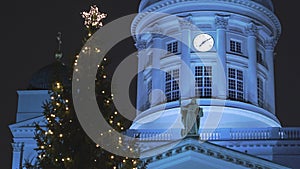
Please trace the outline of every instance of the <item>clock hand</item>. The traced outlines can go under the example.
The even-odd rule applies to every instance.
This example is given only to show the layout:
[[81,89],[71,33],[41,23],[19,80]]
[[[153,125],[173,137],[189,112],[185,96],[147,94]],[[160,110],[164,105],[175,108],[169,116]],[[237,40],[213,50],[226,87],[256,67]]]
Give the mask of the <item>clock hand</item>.
[[211,39],[210,37],[209,39],[207,39],[200,44],[199,47],[200,47],[205,43]]

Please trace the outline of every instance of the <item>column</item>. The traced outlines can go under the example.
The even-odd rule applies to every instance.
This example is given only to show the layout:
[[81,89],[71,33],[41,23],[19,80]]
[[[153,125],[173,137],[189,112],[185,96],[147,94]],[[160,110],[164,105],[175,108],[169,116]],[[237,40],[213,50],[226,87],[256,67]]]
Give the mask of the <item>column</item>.
[[13,151],[12,165],[12,169],[17,169],[22,168],[22,160],[24,159],[22,159],[24,143],[16,142],[17,143],[12,143]]
[[217,15],[216,16],[215,20],[216,28],[216,39],[217,59],[217,65],[215,68],[215,72],[213,69],[213,92],[212,94],[218,98],[222,99],[226,99],[227,95],[227,66],[226,49],[226,45],[227,41],[226,36],[226,31],[228,23],[229,16]]
[[152,84],[151,103],[151,107],[163,102],[164,97],[163,96],[164,94],[162,86],[163,86],[162,82],[163,82],[162,78],[164,78],[160,69],[160,60],[161,56],[163,53],[163,36],[161,32],[156,32],[156,33],[152,35],[153,48],[152,49],[153,54],[152,61]]
[[183,19],[179,21],[181,28],[181,34],[182,32],[181,39],[181,62],[179,78],[180,80],[179,84],[180,90],[181,99],[183,100],[191,97],[195,95],[194,92],[195,81],[194,74],[191,68],[191,58],[190,54],[191,40],[191,16],[189,16],[185,18],[181,18]]
[[144,82],[144,76],[143,72],[145,67],[144,66],[144,57],[146,57],[145,54],[145,50],[147,46],[147,42],[143,40],[138,40],[135,44],[138,50],[138,71],[137,88],[137,114],[139,114],[139,112],[144,110],[143,107],[145,105],[146,101],[148,98],[145,87]]
[[249,100],[252,104],[257,105],[258,103],[257,84],[257,57],[256,59],[257,45],[256,36],[257,32],[257,28],[255,24],[251,22],[247,26],[247,30],[248,36],[247,40],[248,48],[248,70],[247,74],[248,76],[247,80],[248,86],[247,92],[248,90],[248,102]]
[[265,41],[265,56],[268,69],[268,73],[266,87],[266,91],[265,91],[267,103],[268,104],[267,106],[268,110],[274,114],[275,114],[275,88],[274,69],[274,46],[275,48],[274,40],[270,38]]

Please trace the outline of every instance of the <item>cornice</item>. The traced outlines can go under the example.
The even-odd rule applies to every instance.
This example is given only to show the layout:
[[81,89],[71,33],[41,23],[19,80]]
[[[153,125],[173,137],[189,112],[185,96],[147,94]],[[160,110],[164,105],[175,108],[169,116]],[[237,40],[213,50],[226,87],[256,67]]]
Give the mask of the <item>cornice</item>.
[[251,8],[263,13],[264,14],[268,17],[270,18],[274,25],[277,29],[276,35],[274,37],[275,42],[277,42],[281,34],[281,25],[278,19],[273,12],[264,6],[251,1],[239,0],[204,0],[206,1],[200,0],[166,0],[164,1],[159,1],[149,6],[142,10],[140,14],[134,19],[131,30],[133,34],[135,34],[137,26],[141,20],[145,17],[150,13],[159,11],[164,8],[171,6],[177,3],[186,2],[198,2],[198,1],[210,3],[217,3],[221,4],[226,3],[231,3],[249,8]]

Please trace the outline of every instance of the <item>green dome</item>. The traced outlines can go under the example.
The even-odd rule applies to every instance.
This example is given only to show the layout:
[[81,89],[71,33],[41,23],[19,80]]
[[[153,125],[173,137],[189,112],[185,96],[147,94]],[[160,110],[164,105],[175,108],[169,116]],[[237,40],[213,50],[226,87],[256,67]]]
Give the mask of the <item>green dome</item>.
[[62,82],[64,86],[70,86],[71,84],[69,75],[70,70],[60,61],[55,61],[55,62],[40,69],[40,70],[33,74],[33,75],[29,83],[29,87],[28,88],[32,90],[48,90],[52,89],[52,84],[57,81]]

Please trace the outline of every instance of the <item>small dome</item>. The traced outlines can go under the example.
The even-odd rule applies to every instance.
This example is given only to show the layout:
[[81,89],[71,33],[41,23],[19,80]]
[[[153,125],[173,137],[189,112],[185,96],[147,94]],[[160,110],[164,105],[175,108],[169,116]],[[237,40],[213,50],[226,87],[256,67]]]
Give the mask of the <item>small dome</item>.
[[61,61],[57,60],[55,62],[40,69],[40,70],[33,74],[33,75],[29,83],[29,89],[34,90],[51,90],[52,88],[52,84],[57,81],[58,81],[62,82],[64,86],[70,86],[71,84],[70,80],[69,79],[69,70]]

